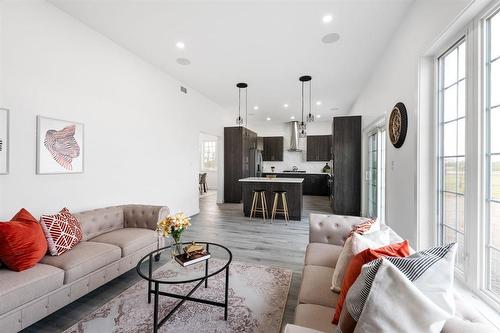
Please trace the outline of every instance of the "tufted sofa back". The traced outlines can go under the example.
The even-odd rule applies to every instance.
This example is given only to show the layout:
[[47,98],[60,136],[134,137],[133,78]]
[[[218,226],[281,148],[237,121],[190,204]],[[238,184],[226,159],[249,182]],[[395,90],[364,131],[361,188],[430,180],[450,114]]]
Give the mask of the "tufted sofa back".
[[137,205],[125,205],[121,206],[123,210],[124,220],[124,227],[135,228],[147,228],[152,230],[156,230],[160,211],[161,209],[163,214],[169,215],[169,212],[168,208],[160,206],[142,205]]
[[309,233],[309,243],[325,243],[334,245],[343,246],[346,239],[354,226],[366,219],[362,217],[348,216],[336,215],[314,214],[310,214],[310,220],[309,224],[310,228]]
[[85,240],[91,239],[104,233],[119,229],[124,227],[124,218],[123,209],[119,206],[114,207],[109,207],[96,209],[73,214],[79,221],[82,228],[84,241]]
[[169,211],[168,207],[146,205],[142,205],[128,204],[130,205],[117,206],[95,209],[74,214],[81,224],[84,240],[88,240],[108,232],[123,228],[147,228],[152,230],[156,230],[159,214],[161,209],[162,215],[168,215]]

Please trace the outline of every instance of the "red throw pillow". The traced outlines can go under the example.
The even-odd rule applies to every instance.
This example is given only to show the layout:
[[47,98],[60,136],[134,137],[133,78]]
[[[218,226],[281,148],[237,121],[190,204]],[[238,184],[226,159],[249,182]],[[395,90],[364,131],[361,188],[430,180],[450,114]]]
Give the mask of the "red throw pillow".
[[71,249],[81,241],[83,237],[79,221],[71,214],[67,208],[63,208],[60,212],[54,215],[42,215],[40,219],[40,223],[48,243],[49,253],[54,256],[58,256]]
[[15,271],[22,271],[32,267],[43,258],[47,251],[47,243],[43,232],[38,222],[28,211],[23,208],[12,218],[10,222],[0,222],[0,261],[8,268]]
[[352,258],[345,273],[340,293],[336,307],[334,317],[332,322],[336,325],[338,324],[344,303],[348,291],[361,273],[361,267],[365,264],[381,257],[407,257],[410,253],[410,249],[408,241],[406,240],[400,243],[391,244],[377,249],[367,249],[359,253]]

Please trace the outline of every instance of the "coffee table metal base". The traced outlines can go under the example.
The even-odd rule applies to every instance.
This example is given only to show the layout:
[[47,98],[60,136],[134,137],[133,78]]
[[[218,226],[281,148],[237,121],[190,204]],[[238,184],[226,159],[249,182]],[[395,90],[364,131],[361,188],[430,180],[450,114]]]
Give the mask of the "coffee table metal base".
[[[148,303],[151,303],[151,295],[153,295],[154,301],[153,324],[153,332],[156,333],[161,326],[174,314],[185,301],[189,301],[222,307],[224,308],[224,320],[227,320],[228,314],[228,296],[229,274],[229,264],[225,269],[225,298],[224,302],[218,302],[202,299],[191,297],[192,294],[204,283],[206,289],[208,286],[208,278],[207,276],[201,280],[190,291],[187,295],[181,295],[165,292],[159,290],[160,282],[154,282],[148,281]],[[181,300],[164,318],[159,321],[158,315],[159,295],[180,299]],[[149,259],[149,272],[151,278],[152,272],[152,267],[153,255]],[[208,261],[207,259],[205,269],[206,275],[208,275]],[[152,287],[153,282],[154,284],[154,290]]]

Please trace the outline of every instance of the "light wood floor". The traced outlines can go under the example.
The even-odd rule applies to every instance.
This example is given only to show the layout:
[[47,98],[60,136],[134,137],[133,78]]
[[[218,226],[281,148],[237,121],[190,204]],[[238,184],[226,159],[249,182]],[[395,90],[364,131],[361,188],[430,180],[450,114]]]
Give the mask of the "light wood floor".
[[[293,271],[293,277],[282,325],[293,321],[294,310],[296,305],[303,266],[305,249],[308,242],[308,217],[310,213],[330,213],[328,197],[304,196],[304,212],[302,221],[292,221],[286,226],[281,220],[277,220],[272,225],[268,222],[264,224],[261,219],[250,220],[242,215],[242,204],[216,204],[216,196],[212,195],[200,198],[200,214],[192,218],[192,227],[185,233],[183,240],[188,241],[195,240],[219,243],[231,249],[235,261],[258,263],[286,268]],[[103,286],[36,323],[21,332],[51,333],[63,331],[140,280],[135,268]],[[161,265],[165,259],[164,257],[157,266]]]

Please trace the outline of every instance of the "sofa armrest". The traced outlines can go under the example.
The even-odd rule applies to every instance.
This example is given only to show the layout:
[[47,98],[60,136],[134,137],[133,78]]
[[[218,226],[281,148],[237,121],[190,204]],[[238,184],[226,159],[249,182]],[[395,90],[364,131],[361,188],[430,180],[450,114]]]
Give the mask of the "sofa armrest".
[[157,230],[157,224],[159,220],[160,216],[158,215],[168,215],[169,211],[168,207],[161,206],[143,205],[130,204],[122,206],[124,215],[124,228],[145,228],[153,230]]
[[349,234],[354,226],[362,222],[365,218],[361,217],[336,215],[314,214],[310,214],[309,227],[309,243],[325,243],[334,245],[343,246]]

